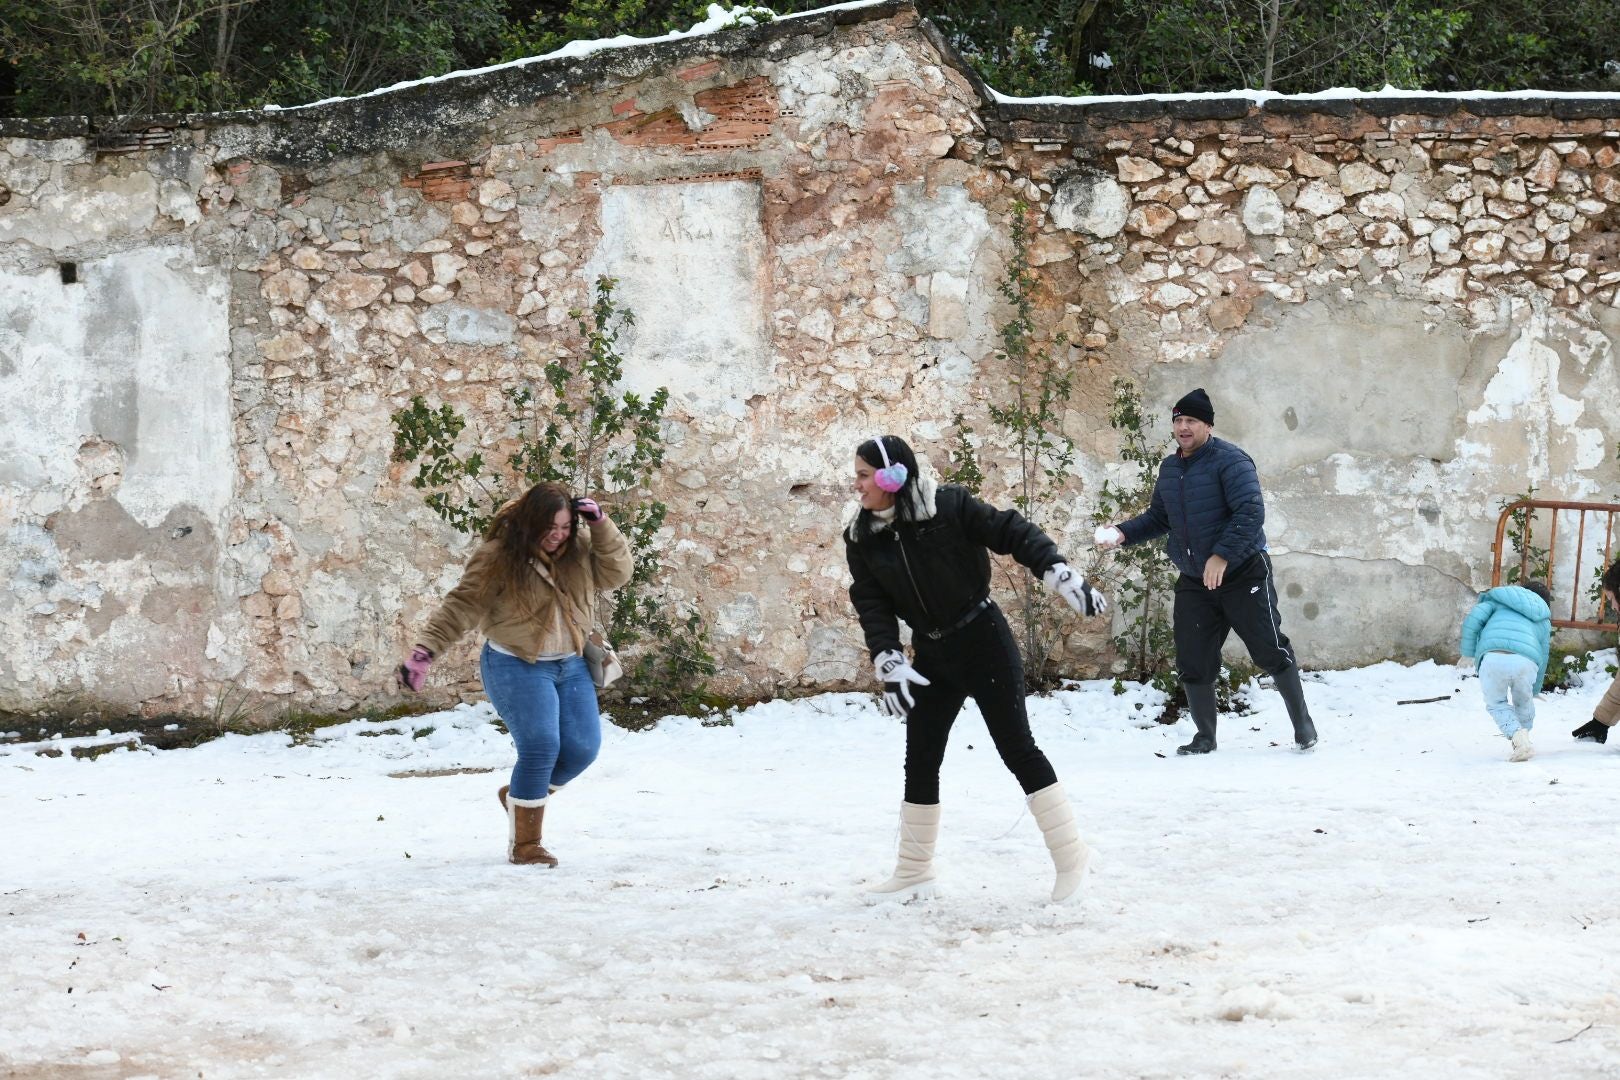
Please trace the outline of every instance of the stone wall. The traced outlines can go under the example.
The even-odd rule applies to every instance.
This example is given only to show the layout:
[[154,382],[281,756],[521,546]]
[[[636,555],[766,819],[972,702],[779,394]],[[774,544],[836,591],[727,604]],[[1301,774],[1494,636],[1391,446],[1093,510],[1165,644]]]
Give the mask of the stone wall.
[[[1534,487],[1545,498],[1603,501],[1615,498],[1616,343],[1620,323],[1620,98],[1499,97],[1217,100],[1004,107],[973,154],[1046,213],[1036,254],[1055,300],[1045,310],[1070,337],[1074,364],[1140,373],[1152,401],[1171,402],[1188,385],[1206,385],[1217,405],[1217,430],[1255,453],[1268,493],[1268,532],[1284,589],[1284,619],[1304,655],[1324,664],[1445,653],[1474,591],[1489,584],[1490,546],[1503,498]],[[1556,557],[1561,614],[1567,614],[1578,537],[1569,518]],[[1584,536],[1583,567],[1601,564],[1604,536]]]
[[[1606,99],[1222,99],[1016,105],[995,100],[907,4],[886,3],[588,57],[516,65],[302,109],[170,119],[98,134],[86,120],[0,123],[0,469],[0,576],[0,710],[204,712],[229,689],[335,710],[386,699],[398,648],[456,577],[468,543],[432,517],[391,455],[390,413],[417,392],[499,424],[504,388],[578,344],[572,317],[597,273],[613,273],[636,316],[627,385],[670,388],[664,553],[675,594],[704,610],[728,690],[859,683],[867,663],[847,602],[839,530],[854,444],[880,430],[905,433],[938,459],[959,411],[981,435],[988,493],[1005,501],[1011,463],[984,412],[1008,390],[995,350],[1013,200],[1034,206],[1041,334],[1072,364],[1077,390],[1065,423],[1084,451],[1051,525],[1080,556],[1093,494],[1118,457],[1105,408],[1116,375],[1136,380],[1157,416],[1191,384],[1210,388],[1219,432],[1253,451],[1268,489],[1268,530],[1284,584],[1286,624],[1313,665],[1445,653],[1471,591],[1485,583],[1497,502],[1531,483],[1569,499],[1612,490],[1620,261],[1620,104]],[[477,694],[471,642],[434,670],[436,700]],[[1076,625],[1067,645],[1077,672],[1108,667],[1106,632]]]

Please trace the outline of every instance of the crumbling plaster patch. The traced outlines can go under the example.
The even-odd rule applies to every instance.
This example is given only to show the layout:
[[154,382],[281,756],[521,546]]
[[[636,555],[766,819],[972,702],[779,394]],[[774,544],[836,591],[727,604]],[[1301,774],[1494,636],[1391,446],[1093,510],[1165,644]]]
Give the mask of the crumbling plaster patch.
[[911,279],[911,292],[927,312],[923,326],[928,336],[940,342],[941,376],[965,382],[975,363],[994,348],[997,330],[991,316],[997,298],[993,276],[1003,268],[988,211],[962,186],[943,184],[928,185],[921,181],[895,186],[890,216],[892,247],[884,261],[883,268]]
[[65,251],[81,245],[126,240],[144,235],[155,225],[162,211],[159,180],[149,172],[137,171],[124,175],[101,175],[84,186],[48,182],[35,191],[28,205],[0,215],[0,243],[11,242],[31,245],[49,251]]
[[[1605,393],[1612,402],[1617,385],[1612,366],[1592,372],[1579,360],[1612,353],[1602,332],[1578,325],[1536,297],[1514,304],[1515,338],[1466,420],[1477,431],[1499,426],[1521,434],[1524,484],[1557,491],[1563,499],[1583,499],[1598,493],[1598,478],[1590,474],[1607,462],[1610,442],[1607,432],[1587,418],[1599,416],[1585,395]],[[1580,396],[1581,388],[1570,383],[1585,383],[1585,394]]]
[[626,357],[625,386],[646,397],[662,386],[694,412],[727,411],[740,418],[739,406],[774,389],[773,361],[764,310],[770,287],[759,184],[749,181],[728,180],[680,184],[614,186],[601,194],[601,241],[584,267],[587,282],[604,275],[616,278],[615,302],[635,312],[635,325],[625,328],[618,344]]
[[1252,323],[1228,341],[1218,364],[1205,368],[1176,364],[1158,368],[1149,387],[1168,393],[1186,380],[1203,378],[1217,404],[1217,431],[1244,443],[1268,447],[1266,467],[1283,471],[1340,452],[1391,459],[1450,457],[1463,423],[1459,414],[1471,363],[1469,334],[1456,320],[1421,303],[1367,297],[1350,304],[1330,298],[1280,310],[1274,321]]
[[11,419],[0,431],[0,485],[9,489],[7,502],[31,524],[15,524],[34,538],[13,568],[13,587],[0,602],[0,644],[15,652],[14,679],[35,689],[0,686],[0,706],[11,707],[78,688],[113,685],[142,698],[167,694],[181,673],[193,676],[215,590],[216,530],[234,493],[233,472],[220,466],[231,458],[225,287],[218,270],[197,266],[189,247],[142,248],[77,263],[78,280],[69,285],[55,272],[0,271],[0,351],[12,358],[0,375],[0,407]]
[[824,48],[797,55],[777,63],[770,77],[779,90],[783,109],[798,117],[798,137],[810,144],[814,155],[824,147],[823,138],[830,129],[841,128],[851,133],[865,130],[865,113],[875,88],[887,82],[906,83],[931,98],[945,97],[950,86],[940,66],[921,62],[916,52],[894,42],[840,49]]
[[156,526],[175,506],[190,505],[216,520],[231,499],[231,473],[199,464],[228,458],[230,445],[226,287],[217,271],[197,266],[187,248],[159,248],[133,251],[80,263],[78,284],[66,285],[53,273],[0,272],[0,351],[10,356],[9,373],[0,373],[0,407],[17,420],[0,430],[0,481],[31,489],[30,508],[44,514],[85,495],[70,479],[80,474],[80,451],[87,438],[103,439],[124,457],[115,497],[142,523]]
[[[1451,659],[1459,621],[1477,595],[1472,585],[1435,566],[1409,563],[1395,558],[1353,558],[1298,551],[1276,555],[1274,561],[1279,613],[1293,645],[1300,657],[1327,656],[1342,647],[1343,628],[1374,622],[1378,628],[1383,656],[1409,661],[1420,658]],[[1229,640],[1228,659],[1247,660],[1240,642]],[[1400,604],[1387,603],[1390,596],[1400,596]]]

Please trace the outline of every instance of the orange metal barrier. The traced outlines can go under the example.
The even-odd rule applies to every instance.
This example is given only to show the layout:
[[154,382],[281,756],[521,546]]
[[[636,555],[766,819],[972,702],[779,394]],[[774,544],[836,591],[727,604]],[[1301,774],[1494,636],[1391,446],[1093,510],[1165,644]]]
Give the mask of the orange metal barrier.
[[[1578,618],[1582,602],[1595,587],[1592,581],[1582,581],[1582,564],[1586,551],[1588,516],[1592,517],[1593,536],[1600,527],[1603,531],[1602,559],[1598,572],[1613,563],[1617,529],[1616,516],[1620,514],[1620,505],[1614,504],[1535,499],[1522,499],[1507,506],[1499,517],[1493,549],[1492,587],[1503,584],[1504,560],[1507,556],[1507,529],[1515,513],[1524,514],[1524,535],[1518,538],[1519,557],[1517,581],[1530,578],[1530,562],[1533,551],[1544,551],[1553,576],[1560,580],[1546,582],[1554,595],[1553,627],[1561,628],[1620,631],[1620,613],[1612,610],[1600,593],[1597,603],[1596,620]],[[1573,571],[1567,582],[1557,573],[1559,521],[1561,515],[1577,515]],[[1538,549],[1534,539],[1536,511],[1549,511],[1550,523],[1545,547]],[[1560,618],[1558,613],[1567,599],[1569,618]]]

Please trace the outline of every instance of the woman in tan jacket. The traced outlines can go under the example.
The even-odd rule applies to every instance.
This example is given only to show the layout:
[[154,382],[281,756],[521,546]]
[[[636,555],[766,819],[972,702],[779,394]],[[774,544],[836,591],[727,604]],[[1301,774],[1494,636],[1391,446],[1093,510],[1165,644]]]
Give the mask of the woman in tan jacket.
[[[1616,678],[1610,685],[1594,711],[1592,720],[1573,730],[1571,734],[1577,740],[1589,740],[1601,744],[1606,743],[1610,731],[1620,720],[1620,678]],[[1620,561],[1616,561],[1605,572],[1602,577],[1603,596],[1610,610],[1620,610]]]
[[582,773],[595,759],[601,743],[600,713],[591,674],[582,656],[598,593],[619,587],[631,579],[632,559],[625,539],[593,499],[572,497],[560,484],[541,483],[499,510],[457,584],[430,619],[398,674],[402,686],[419,691],[432,660],[476,626],[486,637],[479,664],[485,690],[512,737],[518,754],[509,782],[498,794],[509,818],[509,862],[556,867],[558,861],[541,844],[544,811],[548,795]]

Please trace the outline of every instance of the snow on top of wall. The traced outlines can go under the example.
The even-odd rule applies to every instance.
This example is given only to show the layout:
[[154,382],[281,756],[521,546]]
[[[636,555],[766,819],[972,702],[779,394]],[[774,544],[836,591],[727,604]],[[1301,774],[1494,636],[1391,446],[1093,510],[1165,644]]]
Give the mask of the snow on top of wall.
[[628,35],[571,42],[552,52],[479,68],[462,70],[431,77],[401,82],[348,97],[332,97],[296,106],[263,105],[263,111],[291,111],[388,94],[418,86],[524,66],[549,60],[582,58],[604,50],[663,43],[707,35],[735,26],[752,26],[758,23],[754,13],[769,13],[775,23],[835,11],[881,6],[893,0],[851,0],[847,2],[780,16],[764,5],[754,4],[727,9],[716,3],[709,4],[705,19],[686,30],[645,38]]
[[[836,12],[885,6],[894,0],[850,0],[846,2],[779,16],[762,4],[744,4],[728,10],[716,2],[708,5],[706,17],[686,30],[646,38],[627,35],[571,42],[552,52],[492,65],[397,83],[356,95],[331,97],[296,106],[264,105],[263,111],[286,112],[378,96],[430,84],[560,59],[580,59],[603,51],[664,43],[704,36],[733,27],[758,25],[756,13],[769,14],[775,23]],[[1294,94],[1239,88],[1224,92],[1113,95],[1021,97],[1005,94],[985,84],[985,88],[995,103],[1013,105],[1084,105],[1149,101],[1190,101],[1246,98],[1258,106],[1273,99],[1302,101],[1380,98],[1531,99],[1563,98],[1620,100],[1620,92],[1580,92],[1529,90],[1507,91],[1429,91],[1400,89],[1390,85],[1371,92],[1352,87],[1337,87],[1307,94]],[[1105,54],[1090,58],[1096,67],[1112,67],[1112,59]]]
[[1025,105],[1081,105],[1146,101],[1190,101],[1227,99],[1235,97],[1247,98],[1257,106],[1273,100],[1301,101],[1381,98],[1398,99],[1402,98],[1505,99],[1540,99],[1555,98],[1620,100],[1620,92],[1581,92],[1530,90],[1506,91],[1431,91],[1402,89],[1386,84],[1381,90],[1367,91],[1352,87],[1337,87],[1305,94],[1285,94],[1273,91],[1239,89],[1223,92],[1153,94],[1149,95],[1113,95],[1021,97],[1008,95],[987,87],[994,100],[1002,104]]

